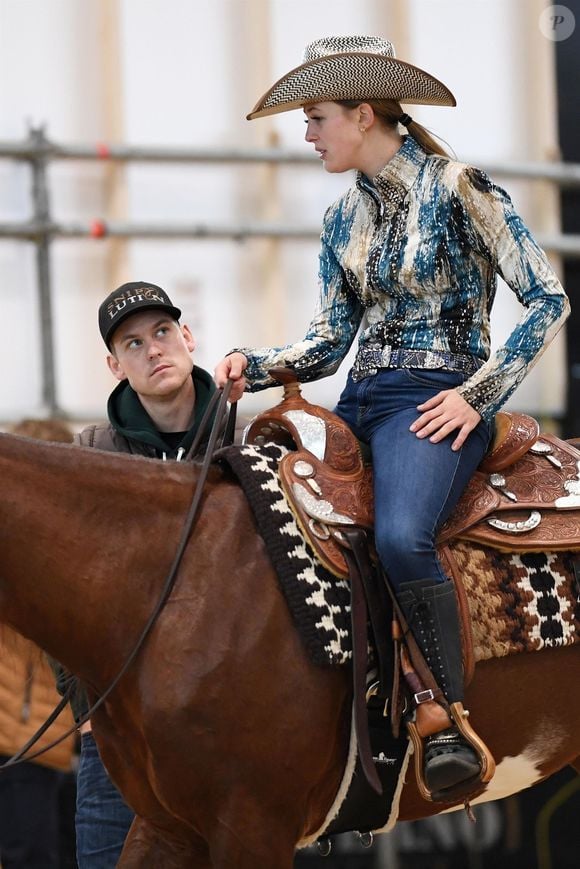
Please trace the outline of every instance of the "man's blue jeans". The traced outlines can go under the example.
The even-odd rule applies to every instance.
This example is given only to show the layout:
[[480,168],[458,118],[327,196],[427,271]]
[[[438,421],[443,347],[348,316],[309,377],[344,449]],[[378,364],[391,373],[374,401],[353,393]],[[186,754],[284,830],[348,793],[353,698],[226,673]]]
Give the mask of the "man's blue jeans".
[[393,589],[397,590],[402,582],[429,579],[435,582],[447,580],[435,552],[435,538],[438,529],[449,515],[486,452],[491,438],[492,427],[482,420],[459,451],[450,450],[457,431],[436,444],[409,431],[409,426],[421,415],[416,407],[443,390],[455,388],[465,381],[465,375],[457,372],[420,369],[383,369],[355,384],[350,375],[335,411],[352,429],[357,437],[371,446],[374,480],[376,548]]
[[77,844],[77,860],[79,869],[115,869],[134,816],[133,812],[125,803],[122,797],[111,781],[100,758],[95,740],[90,732],[81,736],[81,749],[77,781],[76,832]]

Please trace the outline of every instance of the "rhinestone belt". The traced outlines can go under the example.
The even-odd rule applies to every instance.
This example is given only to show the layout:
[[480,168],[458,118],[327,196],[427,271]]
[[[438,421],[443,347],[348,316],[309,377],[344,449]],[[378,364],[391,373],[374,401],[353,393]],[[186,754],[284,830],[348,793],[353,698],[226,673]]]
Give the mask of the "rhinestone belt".
[[389,345],[377,348],[362,348],[358,351],[352,371],[353,380],[357,381],[376,373],[380,368],[406,368],[439,369],[463,372],[469,376],[475,373],[482,364],[481,360],[471,356],[444,351],[393,349]]

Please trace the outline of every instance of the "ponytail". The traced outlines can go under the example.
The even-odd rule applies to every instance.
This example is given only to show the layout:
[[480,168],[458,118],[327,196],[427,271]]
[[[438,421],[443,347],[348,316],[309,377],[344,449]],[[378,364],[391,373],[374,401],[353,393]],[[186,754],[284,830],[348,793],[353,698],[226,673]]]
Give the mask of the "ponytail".
[[451,155],[440,145],[429,131],[423,126],[411,118],[409,122],[406,126],[410,135],[414,138],[427,154],[436,154],[450,159]]

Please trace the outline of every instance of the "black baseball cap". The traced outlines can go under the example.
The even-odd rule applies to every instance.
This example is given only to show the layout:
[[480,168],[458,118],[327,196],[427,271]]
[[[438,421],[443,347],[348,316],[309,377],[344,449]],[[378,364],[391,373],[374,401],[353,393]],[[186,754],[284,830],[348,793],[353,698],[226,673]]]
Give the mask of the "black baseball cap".
[[126,283],[110,293],[100,306],[98,314],[100,332],[109,350],[112,334],[125,319],[133,314],[146,309],[158,309],[163,310],[170,314],[173,319],[179,320],[181,316],[181,310],[173,305],[167,293],[160,287],[151,283],[139,281]]

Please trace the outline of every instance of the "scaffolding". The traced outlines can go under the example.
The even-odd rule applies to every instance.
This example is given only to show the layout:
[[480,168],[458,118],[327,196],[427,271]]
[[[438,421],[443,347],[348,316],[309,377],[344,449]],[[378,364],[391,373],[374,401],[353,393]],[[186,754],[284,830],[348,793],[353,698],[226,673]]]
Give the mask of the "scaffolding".
[[[148,223],[112,221],[99,217],[89,221],[57,222],[52,219],[48,178],[48,163],[55,160],[198,164],[262,164],[308,166],[319,166],[319,160],[310,154],[278,148],[183,148],[130,146],[101,143],[86,145],[63,145],[50,141],[43,126],[31,128],[26,140],[0,143],[0,158],[23,161],[31,166],[31,219],[14,223],[0,221],[0,238],[22,240],[35,244],[38,297],[41,327],[42,397],[44,406],[52,414],[58,413],[55,371],[51,292],[50,246],[55,238],[128,239],[179,239],[196,240],[227,239],[237,242],[258,238],[313,241],[319,238],[320,227],[267,221],[212,224],[203,222],[172,222]],[[548,182],[560,189],[580,188],[580,165],[548,162],[484,163],[478,164],[493,176]],[[580,258],[580,235],[537,233],[536,238],[545,250],[566,258]]]

